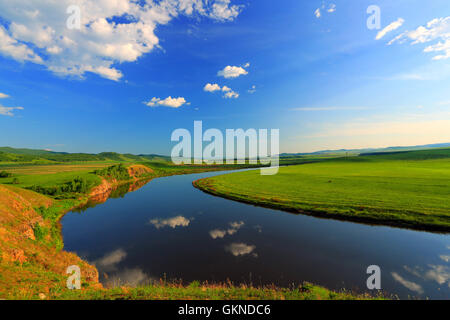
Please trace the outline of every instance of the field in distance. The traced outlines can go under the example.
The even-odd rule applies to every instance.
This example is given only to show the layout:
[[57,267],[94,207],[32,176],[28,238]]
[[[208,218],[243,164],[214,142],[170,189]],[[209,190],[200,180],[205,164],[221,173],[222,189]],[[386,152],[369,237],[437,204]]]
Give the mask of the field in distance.
[[195,186],[209,193],[235,200],[278,209],[323,217],[428,230],[450,232],[450,149],[433,149],[433,150],[381,153],[345,158],[324,160],[320,162],[285,167],[281,167],[278,174],[273,176],[263,176],[257,171],[248,171],[223,175],[196,181]]

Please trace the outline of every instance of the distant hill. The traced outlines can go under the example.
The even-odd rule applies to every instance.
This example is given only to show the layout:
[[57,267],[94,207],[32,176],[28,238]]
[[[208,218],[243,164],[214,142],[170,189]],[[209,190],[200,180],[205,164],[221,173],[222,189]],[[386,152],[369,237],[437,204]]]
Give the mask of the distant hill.
[[450,158],[450,148],[434,148],[436,149],[416,150],[404,151],[390,152],[386,152],[364,153],[359,155],[362,157],[367,157],[365,156],[371,157],[376,159],[397,160],[420,160],[441,159]]
[[50,154],[54,152],[44,150],[28,149],[22,148],[2,147],[0,147],[0,152],[7,153],[15,154],[30,155],[37,155]]
[[121,154],[113,152],[104,152],[97,154],[55,152],[46,150],[26,149],[21,149],[9,147],[0,147],[0,162],[22,162],[43,164],[48,163],[58,163],[84,161],[114,161],[125,162],[148,161],[159,161],[161,162],[170,161],[170,157],[155,154],[145,155]]
[[361,154],[367,154],[371,153],[372,154],[379,153],[392,152],[405,151],[424,150],[438,148],[450,148],[450,143],[441,143],[439,144],[433,144],[413,146],[396,146],[384,148],[377,148],[355,149],[347,149],[329,150],[325,150],[309,153],[284,153],[279,156],[283,157],[302,156],[319,155],[332,154],[339,155],[345,153],[356,155]]

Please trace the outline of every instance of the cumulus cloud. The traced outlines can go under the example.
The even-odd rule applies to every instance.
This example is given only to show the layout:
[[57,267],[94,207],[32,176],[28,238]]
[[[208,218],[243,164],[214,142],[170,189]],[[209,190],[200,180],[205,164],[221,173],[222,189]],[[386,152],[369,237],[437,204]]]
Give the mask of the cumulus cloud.
[[441,60],[450,58],[450,17],[446,17],[444,18],[437,18],[430,21],[424,26],[419,26],[416,30],[404,32],[389,42],[388,45],[391,45],[395,43],[404,43],[408,41],[413,45],[418,44],[423,44],[438,41],[435,43],[431,44],[424,49],[424,52],[429,53],[440,53],[433,56],[432,60]]
[[[143,1],[121,0],[101,0],[97,1],[81,0],[43,0],[39,1],[27,0],[18,1],[0,1],[0,16],[7,26],[0,26],[0,54],[20,62],[30,62],[43,65],[49,70],[59,75],[83,78],[86,73],[93,73],[105,78],[116,81],[122,78],[123,74],[117,67],[124,62],[134,62],[160,45],[155,31],[158,25],[165,25],[175,18],[181,15],[210,18],[219,21],[233,21],[242,10],[242,6],[231,4],[231,0],[149,0]],[[66,9],[75,4],[80,8],[80,28],[67,28],[67,21],[70,16]]]
[[[210,13],[209,14],[210,17],[218,20],[227,21],[231,21],[238,16],[242,8],[242,6],[236,5],[230,5],[231,1],[229,0],[216,0],[212,5],[212,9]],[[188,3],[196,0],[185,0],[182,2],[186,2]],[[204,1],[208,4],[208,0]]]
[[[231,244],[224,249],[232,254],[232,255],[237,256],[242,256],[247,255],[253,252],[256,248],[256,246],[243,243],[233,243]],[[256,256],[256,254],[253,255]]]
[[[42,64],[43,62],[42,58],[39,56],[31,49],[26,45],[18,42],[18,41],[8,34],[7,30],[2,26],[0,26],[0,53],[7,57],[11,58],[20,62],[30,61],[38,64]],[[2,5],[0,2],[0,9]]]
[[209,83],[205,85],[204,90],[204,91],[209,92],[215,92],[220,91],[224,92],[223,98],[231,99],[233,98],[235,99],[239,97],[239,94],[230,88],[226,86],[221,87],[220,85],[216,84],[211,84]]
[[165,219],[154,219],[150,220],[150,224],[154,225],[157,229],[159,229],[165,227],[170,227],[174,229],[177,227],[185,227],[189,226],[190,222],[190,220],[182,216],[176,216],[176,217]]
[[239,98],[239,94],[237,92],[231,91],[229,91],[224,94],[224,98],[229,99],[235,99]]
[[221,87],[217,84],[211,84],[209,83],[205,85],[204,90],[204,91],[209,92],[213,92],[222,90],[221,89]]
[[2,93],[0,93],[0,99],[10,98],[9,97],[9,95]]
[[449,261],[450,263],[450,255],[440,255],[440,259],[448,263]]
[[24,110],[24,108],[22,107],[5,107],[1,105],[0,106],[0,115],[9,116],[14,116],[13,110]]
[[243,67],[235,66],[227,66],[222,70],[220,70],[217,75],[228,79],[232,79],[237,78],[242,75],[246,75],[249,73]]
[[400,18],[398,19],[387,26],[379,32],[378,33],[375,39],[378,40],[382,39],[385,35],[401,27],[405,21],[404,19]]
[[158,107],[162,106],[163,107],[178,108],[184,105],[184,104],[188,104],[184,97],[173,98],[170,96],[165,99],[161,99],[156,97],[153,98],[149,101],[143,103],[150,107]]
[[330,4],[330,5],[327,10],[328,13],[334,13],[336,10],[336,5],[334,4]]

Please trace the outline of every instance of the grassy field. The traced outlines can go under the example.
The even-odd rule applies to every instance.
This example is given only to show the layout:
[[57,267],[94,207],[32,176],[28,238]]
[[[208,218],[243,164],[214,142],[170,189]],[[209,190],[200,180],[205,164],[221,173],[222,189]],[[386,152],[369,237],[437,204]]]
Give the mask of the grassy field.
[[94,300],[384,300],[388,298],[382,295],[372,296],[365,294],[355,294],[350,292],[342,291],[338,292],[329,290],[325,288],[306,283],[299,287],[293,288],[279,288],[275,286],[259,287],[246,286],[244,285],[239,286],[219,284],[218,285],[204,284],[195,281],[187,286],[179,284],[166,284],[162,283],[133,288],[119,287],[106,290],[90,289],[92,290],[72,291],[63,289],[48,297],[54,299],[64,300],[68,299],[73,300],[85,299]]
[[209,193],[244,202],[299,213],[324,217],[426,230],[450,232],[450,149],[439,149],[435,150],[404,152],[327,160],[322,162],[286,167],[282,167],[276,176],[261,176],[258,170],[223,175],[197,181],[195,186]]

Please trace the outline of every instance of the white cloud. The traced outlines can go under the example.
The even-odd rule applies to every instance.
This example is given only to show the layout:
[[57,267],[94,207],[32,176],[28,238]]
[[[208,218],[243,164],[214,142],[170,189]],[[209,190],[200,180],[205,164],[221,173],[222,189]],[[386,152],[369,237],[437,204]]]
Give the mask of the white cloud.
[[398,19],[387,26],[379,32],[378,33],[375,39],[378,40],[382,39],[386,34],[395,30],[401,27],[405,21],[404,19],[400,18]]
[[253,85],[252,86],[248,91],[248,93],[252,94],[256,92],[256,87],[257,86]]
[[249,68],[250,67],[250,63],[248,61],[244,66],[244,68]]
[[156,97],[153,98],[149,101],[143,103],[150,107],[158,107],[160,106],[174,108],[178,108],[184,105],[185,104],[190,104],[188,103],[187,103],[184,97],[173,98],[170,96],[165,99],[161,99]]
[[[30,61],[38,64],[42,64],[43,62],[42,58],[39,56],[31,49],[26,45],[18,42],[17,40],[10,36],[3,26],[0,26],[0,53],[7,57],[9,57],[20,62]],[[1,2],[0,7],[1,9]]]
[[239,94],[237,92],[231,91],[229,91],[225,93],[224,98],[229,99],[235,99],[239,98]]
[[329,8],[327,10],[328,13],[334,13],[336,10],[336,5],[334,4],[330,4]]
[[230,79],[236,78],[242,75],[247,75],[248,73],[244,68],[236,66],[228,66],[218,72],[218,76],[221,76],[225,78]]
[[150,220],[150,224],[152,224],[158,229],[162,228],[167,226],[173,228],[173,229],[177,227],[185,227],[189,226],[190,222],[190,220],[182,216],[178,216],[176,217],[165,219],[154,219]]
[[412,45],[429,43],[433,41],[438,41],[437,43],[431,44],[424,49],[424,52],[429,53],[441,53],[434,56],[432,60],[441,60],[450,58],[450,16],[443,18],[437,18],[430,21],[424,26],[420,26],[415,30],[405,32],[396,37],[387,44],[390,45],[397,42],[402,43],[410,41]]
[[321,16],[321,12],[320,8],[317,8],[314,13],[316,17],[316,18],[320,18]]
[[5,107],[1,105],[0,106],[0,115],[9,116],[14,116],[13,110],[24,110],[24,108],[22,107]]
[[[0,54],[21,62],[28,61],[43,65],[49,70],[59,75],[83,78],[86,73],[95,73],[102,77],[117,81],[123,76],[117,66],[124,62],[134,62],[144,55],[159,46],[159,38],[154,34],[158,25],[164,25],[180,15],[206,17],[220,21],[230,21],[236,18],[242,10],[242,6],[232,5],[230,0],[147,0],[146,2],[126,0],[100,0],[96,1],[80,0],[43,0],[39,1],[29,0],[0,1],[0,17],[7,21],[8,28],[0,26]],[[81,26],[80,30],[67,28],[66,22],[69,16],[66,12],[67,8],[74,4],[78,5],[81,13]]]
[[239,97],[239,95],[238,93],[233,91],[232,89],[227,86],[225,86],[221,87],[220,85],[216,84],[212,84],[208,83],[204,88],[204,91],[208,92],[212,92],[221,91],[225,93],[223,96],[223,98],[230,99],[235,99]]
[[231,253],[235,256],[241,256],[249,254],[253,252],[256,248],[256,246],[252,245],[248,245],[244,243],[232,243],[232,244],[228,246],[224,249],[227,249],[225,250]]
[[440,259],[448,263],[449,261],[450,263],[450,255],[440,255]]
[[2,93],[0,93],[0,99],[10,98],[9,97],[9,95]]
[[[234,5],[230,5],[231,0],[216,0],[212,5],[212,10],[209,15],[212,18],[219,20],[227,21],[231,21],[238,16],[242,8],[242,6]],[[187,2],[194,1],[196,0],[185,0],[182,2]],[[208,0],[206,0],[206,3],[208,3]]]
[[205,85],[204,90],[204,91],[209,92],[213,92],[222,90],[221,89],[221,87],[217,84],[211,84],[209,83]]
[[407,280],[402,277],[398,274],[394,272],[391,273],[391,274],[395,281],[399,282],[401,284],[408,289],[415,292],[419,294],[423,294],[424,291],[423,290],[422,286],[413,282]]

